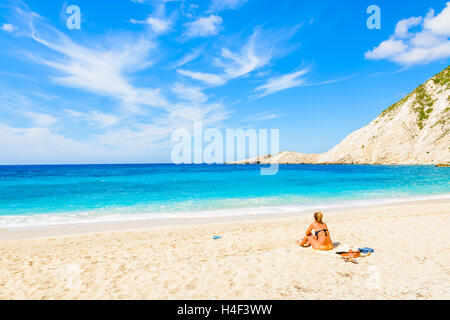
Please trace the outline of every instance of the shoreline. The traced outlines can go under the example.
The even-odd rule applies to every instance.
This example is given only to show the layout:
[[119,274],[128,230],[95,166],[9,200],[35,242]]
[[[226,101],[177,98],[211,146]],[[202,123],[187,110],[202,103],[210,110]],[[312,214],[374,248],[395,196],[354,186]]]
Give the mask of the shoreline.
[[[372,247],[375,251],[371,256],[358,259],[359,264],[346,263],[332,252],[322,252],[299,247],[293,242],[301,237],[312,219],[312,214],[278,218],[221,222],[158,227],[141,226],[137,229],[125,229],[61,235],[22,240],[0,241],[0,299],[191,299],[248,299],[252,300],[281,299],[450,299],[450,246],[450,200],[429,200],[325,211],[324,217],[337,250],[348,248]],[[211,238],[216,235],[220,235],[219,241]]]
[[[39,239],[51,237],[59,237],[89,234],[101,232],[117,232],[134,231],[150,229],[159,229],[182,228],[208,225],[212,226],[217,225],[244,222],[242,223],[262,221],[264,222],[271,221],[279,221],[288,220],[311,215],[313,212],[323,210],[327,215],[346,214],[350,212],[382,208],[387,206],[392,207],[401,207],[404,205],[422,205],[427,203],[432,204],[439,203],[446,204],[450,204],[450,200],[445,193],[443,198],[439,198],[440,194],[436,199],[402,199],[398,198],[379,203],[357,205],[353,206],[334,206],[327,208],[321,210],[319,205],[316,209],[307,209],[289,212],[281,212],[249,214],[196,217],[180,217],[158,218],[129,219],[125,220],[101,222],[73,223],[44,226],[40,225],[14,228],[0,228],[0,242],[6,241]],[[247,210],[243,207],[242,211]]]

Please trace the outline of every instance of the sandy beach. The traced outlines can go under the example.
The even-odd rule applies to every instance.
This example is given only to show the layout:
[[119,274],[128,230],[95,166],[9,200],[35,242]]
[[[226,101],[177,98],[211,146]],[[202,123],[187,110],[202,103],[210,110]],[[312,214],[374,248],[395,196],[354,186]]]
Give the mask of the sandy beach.
[[[352,246],[356,248],[366,246],[376,249],[372,255],[358,259],[359,264],[346,263],[333,252],[324,253],[298,247],[294,243],[304,232],[313,214],[271,219],[245,220],[203,224],[132,228],[126,224],[128,230],[98,231],[79,234],[67,234],[20,240],[4,240],[0,242],[0,299],[450,299],[450,200],[426,200],[337,210],[324,213],[333,240],[337,245],[337,250]],[[213,235],[222,236],[219,240],[212,240]]]

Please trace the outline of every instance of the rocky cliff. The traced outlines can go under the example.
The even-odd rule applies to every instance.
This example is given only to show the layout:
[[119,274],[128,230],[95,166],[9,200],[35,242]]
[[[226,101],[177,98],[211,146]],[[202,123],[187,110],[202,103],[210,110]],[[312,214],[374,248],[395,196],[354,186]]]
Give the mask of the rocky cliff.
[[320,164],[450,164],[450,66],[417,88],[401,100],[388,108],[379,116],[366,126],[348,135],[343,141],[327,152],[320,154],[304,154],[291,151],[284,151],[280,153],[236,162],[237,164],[254,163],[267,164],[271,163],[290,164],[309,163]]

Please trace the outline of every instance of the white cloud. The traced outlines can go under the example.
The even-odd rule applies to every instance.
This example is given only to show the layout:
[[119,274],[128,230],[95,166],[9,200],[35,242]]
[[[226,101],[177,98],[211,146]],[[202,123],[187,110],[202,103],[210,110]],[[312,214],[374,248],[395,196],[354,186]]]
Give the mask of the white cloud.
[[439,35],[450,36],[450,2],[446,2],[446,6],[440,14],[436,16],[434,15],[434,11],[432,8],[425,19],[424,28],[431,30],[435,34]]
[[[167,116],[155,119],[153,123],[134,123],[130,120],[124,128],[110,128],[97,134],[91,135],[85,134],[82,141],[77,141],[70,138],[61,133],[48,128],[40,127],[23,128],[7,126],[0,123],[0,149],[5,151],[0,160],[1,164],[87,163],[121,163],[159,161],[167,161],[172,144],[170,140],[171,133],[177,128],[192,128],[192,121],[203,120],[205,124],[216,125],[228,116],[224,106],[220,104],[179,103],[168,108]],[[107,120],[101,112],[82,113],[74,110],[65,110],[72,117],[77,117],[81,120],[106,124]]]
[[145,21],[141,21],[133,19],[129,20],[134,24],[148,24],[156,34],[161,34],[167,32],[170,28],[172,24],[172,23],[170,19],[159,19],[161,18],[148,17]]
[[119,118],[114,115],[101,112],[97,111],[91,111],[90,114],[91,119],[96,122],[100,124],[101,127],[107,127],[115,125],[119,120]]
[[29,36],[39,43],[56,53],[60,54],[60,58],[44,58],[37,56],[33,56],[36,61],[59,71],[61,75],[52,76],[52,79],[59,84],[64,86],[81,89],[102,95],[118,99],[129,112],[138,112],[140,106],[148,106],[162,108],[168,104],[157,88],[136,87],[129,82],[127,78],[128,73],[147,68],[150,64],[149,53],[154,49],[155,45],[149,41],[141,38],[135,39],[122,37],[114,39],[111,44],[102,48],[91,46],[83,46],[70,40],[68,36],[46,24],[36,15],[32,13],[21,11],[21,15],[25,18],[29,28]]
[[396,36],[401,38],[405,38],[409,36],[409,31],[412,27],[420,25],[422,23],[423,19],[422,17],[412,17],[410,18],[401,20],[396,24],[395,33]]
[[185,23],[184,25],[186,29],[183,35],[189,38],[201,37],[205,37],[212,36],[218,34],[223,21],[221,17],[216,15],[211,15],[207,17],[202,17],[194,21]]
[[245,4],[248,0],[212,0],[211,7],[212,10],[219,10],[232,9],[236,9],[240,7]]
[[[0,149],[5,151],[0,160],[1,164],[22,164],[97,163],[116,163],[157,161],[155,154],[159,151],[161,158],[161,152],[171,144],[167,138],[170,134],[169,127],[165,130],[159,127],[153,126],[142,127],[137,130],[125,129],[103,133],[86,142],[76,141],[46,128],[35,127],[29,128],[18,128],[0,124]],[[157,144],[163,139],[167,139],[166,143]]]
[[180,103],[173,106],[169,114],[169,121],[181,124],[177,127],[191,127],[194,121],[203,121],[204,125],[216,125],[222,121],[227,118],[229,113],[225,110],[225,106],[220,103],[215,103],[205,104],[195,103],[189,102],[191,103]]
[[200,88],[196,87],[194,87],[186,86],[180,83],[175,83],[174,88],[173,86],[172,91],[176,93],[180,99],[195,102],[206,102],[209,98],[202,92]]
[[180,59],[171,64],[170,68],[179,68],[188,63],[198,58],[203,50],[203,48],[198,48],[189,53]]
[[27,91],[23,93],[8,87],[2,86],[0,88],[0,103],[3,115],[9,120],[22,121],[24,117],[31,122],[33,126],[42,127],[47,127],[52,125],[59,121],[55,116],[49,114],[47,105],[51,102],[54,103],[54,97],[39,92]]
[[280,117],[284,115],[282,114],[271,112],[261,112],[259,113],[253,114],[249,116],[245,119],[246,123],[248,121],[252,122],[255,121],[265,121],[275,119]]
[[215,60],[215,64],[224,68],[225,73],[227,74],[229,78],[237,78],[248,74],[255,70],[268,64],[271,58],[271,50],[264,45],[259,45],[258,40],[260,35],[257,29],[252,35],[249,40],[244,46],[240,52],[232,52],[224,47],[222,50],[222,59],[219,58]]
[[0,27],[0,31],[1,30],[8,32],[12,32],[17,29],[16,28],[14,25],[5,23],[6,24],[4,24]]
[[[8,155],[0,159],[1,163],[77,163],[126,162],[167,160],[163,150],[170,150],[170,135],[177,127],[190,128],[193,120],[201,120],[217,127],[229,115],[221,103],[208,103],[208,96],[203,93],[201,88],[177,83],[171,88],[178,100],[171,102],[167,101],[158,88],[149,88],[135,85],[130,79],[138,71],[148,68],[152,63],[150,55],[156,48],[154,43],[144,38],[109,35],[110,43],[98,38],[85,44],[76,43],[63,33],[48,25],[43,18],[25,8],[16,8],[21,34],[32,38],[43,46],[42,51],[29,53],[34,61],[50,67],[54,75],[52,79],[59,84],[72,88],[77,88],[116,100],[123,108],[118,112],[103,110],[79,111],[73,104],[83,106],[93,102],[90,96],[85,104],[82,96],[78,101],[53,100],[51,104],[46,101],[42,106],[37,104],[35,97],[19,96],[22,114],[32,121],[34,127],[26,128],[18,127],[24,124],[23,119],[16,116],[15,104],[8,104],[6,121],[0,121],[0,149],[7,150]],[[83,121],[97,127],[97,131],[84,125],[81,137],[72,140],[73,132],[69,126],[50,127],[57,121],[66,124],[70,121]],[[57,114],[58,118],[45,114],[49,107],[55,109],[52,114]],[[1,90],[0,98],[7,101],[16,99],[10,98]],[[203,78],[200,73],[191,75],[198,78]],[[220,77],[213,78],[216,82],[223,81]],[[8,125],[13,122],[15,127]]]
[[51,125],[57,122],[56,118],[52,116],[47,114],[34,112],[28,111],[22,111],[22,114],[31,119],[34,125],[41,127],[46,127]]
[[134,19],[130,19],[130,22],[134,24],[146,24],[150,26],[153,32],[157,34],[161,34],[165,33],[171,29],[174,23],[175,17],[174,15],[167,17],[166,12],[165,2],[162,2],[155,5],[155,10],[153,14],[148,16],[146,20],[143,21]]
[[232,51],[227,48],[222,48],[220,57],[215,57],[214,62],[215,66],[224,70],[220,73],[216,74],[189,71],[178,69],[177,71],[181,74],[213,86],[219,86],[224,84],[228,81],[237,78],[245,76],[258,69],[267,65],[270,61],[272,57],[272,49],[262,38],[258,29],[257,29],[239,51],[235,52]]
[[120,118],[114,115],[94,110],[87,113],[84,113],[69,109],[65,110],[69,116],[70,115],[73,118],[85,121],[91,124],[100,126],[102,128],[113,126],[119,122]]
[[403,65],[410,65],[428,63],[433,61],[450,57],[450,2],[446,2],[446,6],[437,16],[432,8],[425,17],[413,17],[399,21],[396,26],[394,34],[388,39],[382,42],[375,48],[366,52],[365,55],[366,59],[371,59],[375,60],[386,59],[396,62]]
[[177,72],[180,74],[205,83],[209,85],[218,86],[222,85],[226,83],[226,80],[220,75],[213,74],[209,73],[195,72],[190,71],[181,69],[177,69]]
[[[65,110],[70,117],[95,124],[108,126],[106,130],[90,136],[87,132],[79,142],[68,137],[62,132],[56,132],[49,128],[41,127],[37,122],[35,127],[25,128],[8,126],[0,123],[0,149],[5,151],[0,160],[1,164],[60,163],[112,163],[116,162],[123,163],[132,162],[167,161],[169,154],[165,155],[164,151],[171,148],[170,135],[177,128],[192,128],[192,121],[203,120],[205,124],[217,125],[228,116],[224,106],[220,104],[206,104],[196,102],[180,103],[168,107],[166,116],[153,119],[153,123],[143,123],[128,121],[126,127],[109,127],[117,119],[113,116],[96,111],[85,113],[73,110]],[[30,115],[33,119],[37,119],[36,114]]]
[[379,46],[368,52],[365,55],[367,59],[384,59],[392,57],[395,55],[402,54],[408,50],[407,45],[401,40],[388,39],[390,40],[383,41]]
[[255,89],[256,92],[261,92],[255,97],[260,98],[282,90],[299,86],[305,83],[305,80],[301,77],[310,71],[308,69],[304,69],[278,77],[270,78],[264,85],[260,86]]
[[94,143],[109,147],[124,152],[135,155],[144,151],[148,159],[150,156],[148,153],[152,146],[157,145],[157,142],[163,140],[169,140],[170,134],[173,129],[171,126],[160,126],[152,124],[141,124],[136,128],[122,128],[105,132],[100,134],[95,137]]
[[94,148],[82,143],[68,139],[61,135],[53,133],[49,128],[16,128],[7,126],[0,124],[0,148],[5,151],[2,155],[1,164],[32,164],[55,163],[66,163],[83,162],[87,159],[81,159],[82,155],[100,153],[104,151],[100,148]]

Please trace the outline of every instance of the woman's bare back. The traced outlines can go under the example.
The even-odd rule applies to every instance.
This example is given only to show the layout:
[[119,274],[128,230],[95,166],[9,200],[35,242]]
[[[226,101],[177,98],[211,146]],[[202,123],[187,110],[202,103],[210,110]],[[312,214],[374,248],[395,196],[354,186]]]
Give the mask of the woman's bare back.
[[333,246],[332,240],[331,239],[330,232],[326,223],[319,223],[315,220],[311,225],[311,226],[315,233],[312,237],[314,237],[317,242],[317,245],[321,248],[327,248],[331,249]]
[[[306,234],[302,241],[298,240],[296,242],[298,245],[303,247],[308,246],[312,246],[313,249],[320,250],[330,250],[333,248],[333,244],[327,224],[323,222],[322,217],[323,219],[323,214],[320,212],[316,212],[314,215],[314,222],[312,222],[306,231]],[[314,230],[314,234],[312,233]]]

